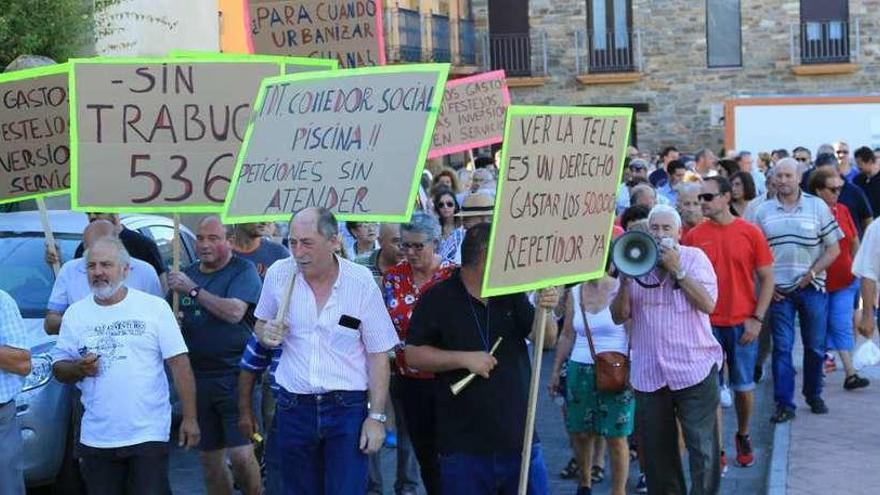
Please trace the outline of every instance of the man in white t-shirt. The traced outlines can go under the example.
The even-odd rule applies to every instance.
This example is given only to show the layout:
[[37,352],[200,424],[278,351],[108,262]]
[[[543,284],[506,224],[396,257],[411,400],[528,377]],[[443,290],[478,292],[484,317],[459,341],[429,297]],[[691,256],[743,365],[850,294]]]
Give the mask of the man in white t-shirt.
[[169,492],[168,471],[168,443],[171,424],[171,410],[165,364],[170,368],[183,410],[179,445],[189,448],[198,444],[200,435],[196,417],[195,386],[184,340],[171,310],[163,299],[126,287],[125,282],[130,270],[130,259],[122,243],[111,236],[95,240],[87,252],[86,262],[88,280],[93,296],[74,303],[65,313],[56,347],[52,350],[54,375],[61,382],[75,385],[80,389],[85,410],[82,420],[79,450],[89,493],[98,495],[125,494],[149,495]]
[[[47,333],[53,335],[58,333],[64,312],[74,303],[91,295],[91,290],[89,286],[85,258],[77,258],[65,262],[56,278],[47,306],[47,313],[44,323],[44,328]],[[164,295],[161,286],[160,280],[154,267],[147,262],[134,258],[130,258],[130,271],[125,283],[128,287],[160,297]],[[98,239],[102,237],[109,237],[118,238],[114,224],[107,220],[95,220],[87,226],[83,234],[83,244],[86,250]]]

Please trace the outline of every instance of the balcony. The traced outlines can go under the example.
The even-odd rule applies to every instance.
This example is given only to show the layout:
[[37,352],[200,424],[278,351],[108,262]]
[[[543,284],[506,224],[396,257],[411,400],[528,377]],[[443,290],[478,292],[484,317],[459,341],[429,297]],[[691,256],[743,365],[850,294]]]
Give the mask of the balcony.
[[585,84],[604,84],[634,82],[640,79],[643,68],[643,63],[641,45],[641,32],[637,30],[624,30],[620,31],[608,30],[596,31],[583,29],[574,31],[575,63],[579,81]]
[[798,23],[790,25],[790,56],[793,73],[800,75],[818,75],[841,74],[855,72],[859,66],[855,62],[859,61],[860,51],[860,21],[858,17],[852,22],[841,20],[834,20]]
[[388,47],[388,56],[389,62],[405,62],[415,63],[423,61],[422,50],[422,20],[418,11],[401,8],[388,11],[388,20],[387,25],[390,32]]
[[451,62],[450,28],[449,23],[449,17],[444,15],[432,14],[431,17],[432,57],[432,62]]
[[476,36],[473,19],[458,19],[458,26],[459,50],[459,65],[472,66],[478,65],[477,64]]
[[[504,70],[508,78],[508,85],[512,87],[521,86],[533,86],[543,84],[548,76],[548,54],[547,37],[544,30],[530,33],[502,34],[485,33],[482,37],[483,51],[483,64],[487,70]],[[516,82],[517,77],[522,80]]]

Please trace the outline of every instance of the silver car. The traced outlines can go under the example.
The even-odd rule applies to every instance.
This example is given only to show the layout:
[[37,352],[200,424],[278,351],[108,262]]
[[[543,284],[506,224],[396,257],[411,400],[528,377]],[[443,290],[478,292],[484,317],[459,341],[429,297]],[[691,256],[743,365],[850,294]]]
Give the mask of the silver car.
[[[58,337],[47,335],[43,329],[43,321],[54,278],[51,268],[45,262],[45,239],[38,212],[0,213],[0,287],[14,298],[24,319],[29,332],[32,357],[32,371],[26,379],[24,390],[15,400],[24,444],[24,467],[27,486],[38,486],[58,482],[62,492],[69,481],[62,478],[73,472],[69,454],[72,448],[70,431],[71,388],[53,379],[49,354]],[[173,231],[173,222],[168,218],[149,215],[123,215],[121,220],[126,227],[139,232],[155,240],[167,267],[171,263]],[[72,259],[88,221],[84,214],[66,211],[49,211],[50,223],[64,260]],[[194,236],[187,228],[181,226],[181,259],[183,267],[195,260]]]

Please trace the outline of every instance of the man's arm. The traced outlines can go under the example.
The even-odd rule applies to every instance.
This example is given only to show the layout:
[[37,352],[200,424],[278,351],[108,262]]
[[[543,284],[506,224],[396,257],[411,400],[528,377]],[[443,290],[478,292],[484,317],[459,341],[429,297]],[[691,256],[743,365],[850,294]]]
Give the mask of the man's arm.
[[75,360],[62,360],[56,361],[53,365],[53,373],[56,379],[61,382],[67,384],[74,384],[87,377],[93,377],[97,375],[98,367],[98,356],[90,353],[81,359]]
[[187,448],[198,446],[200,434],[197,421],[196,402],[196,388],[193,374],[187,354],[182,353],[165,360],[171,372],[176,392],[181,402],[183,419],[180,428],[179,446]]
[[250,439],[254,434],[258,432],[258,426],[255,418],[252,404],[253,398],[253,394],[258,374],[242,369],[239,374],[238,383],[238,400],[239,420],[238,425],[240,433],[244,436]]
[[[368,353],[367,358],[368,363],[369,391],[369,408],[371,413],[385,414],[390,377],[390,366],[387,352],[378,352],[376,353]],[[362,426],[359,445],[361,451],[368,455],[378,452],[384,443],[385,435],[385,425],[374,419],[366,417]]]
[[28,375],[31,371],[31,356],[29,350],[3,345],[5,346],[0,346],[0,370],[12,373],[17,375],[24,376]]
[[715,301],[707,290],[704,285],[690,275],[686,275],[683,279],[678,281],[678,285],[683,291],[688,301],[699,311],[710,315],[714,311],[715,305]]
[[63,313],[50,310],[48,310],[44,319],[44,331],[49,335],[57,335],[60,330],[62,321]]
[[405,350],[405,355],[408,364],[417,369],[432,372],[443,372],[461,369],[466,369],[485,378],[489,378],[489,373],[497,364],[497,360],[487,352],[479,351],[449,351],[426,345],[406,345]]
[[861,286],[860,290],[862,299],[862,307],[861,320],[858,325],[858,330],[865,338],[872,338],[875,328],[875,303],[877,300],[877,281],[866,277],[861,278]]
[[233,324],[238,323],[246,316],[249,304],[237,298],[226,298],[220,297],[205,290],[200,290],[197,299],[200,305],[216,317],[224,322]]
[[826,270],[840,254],[840,250],[839,243],[835,242],[834,244],[828,245],[822,255],[816,260],[807,273],[803,275],[797,286],[802,289],[811,284],[814,279],[813,273],[817,274]]
[[623,324],[631,318],[631,304],[630,300],[629,287],[631,283],[631,279],[620,274],[620,286],[618,292],[613,299],[610,308],[613,322],[618,325]]

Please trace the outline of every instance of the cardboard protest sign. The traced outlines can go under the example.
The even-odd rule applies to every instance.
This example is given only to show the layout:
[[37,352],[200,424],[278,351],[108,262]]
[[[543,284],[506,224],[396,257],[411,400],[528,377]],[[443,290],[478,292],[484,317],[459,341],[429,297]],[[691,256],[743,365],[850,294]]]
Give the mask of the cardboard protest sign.
[[614,215],[616,194],[622,173],[632,111],[624,108],[552,107],[509,106],[507,113],[499,179],[486,271],[482,291],[483,296],[494,296],[589,280],[598,277],[604,272]]
[[61,64],[18,71],[0,75],[0,165],[0,204],[9,203],[67,193],[70,185],[70,170],[68,86],[68,64]]
[[282,70],[277,62],[250,60],[246,58],[202,59],[83,59],[70,61],[72,186],[71,191],[72,208],[81,211],[150,212],[221,212],[237,155],[246,130],[253,100],[264,78],[278,76]]
[[278,55],[289,55],[335,59],[345,68],[365,67],[386,64],[381,0],[249,0],[247,10],[250,20],[250,47],[252,53]]
[[298,74],[268,79],[263,83],[255,105],[256,109],[238,160],[227,200],[224,221],[228,223],[287,220],[295,213],[309,206],[324,206],[343,220],[384,221],[404,221],[411,215],[440,104],[449,64],[415,64]]
[[338,68],[339,64],[337,60],[333,59],[325,59],[302,57],[290,57],[266,55],[245,55],[230,53],[204,52],[177,50],[170,52],[170,57],[181,58],[190,58],[202,60],[214,58],[221,59],[238,58],[259,61],[274,61],[283,65],[283,74],[289,74],[320,70],[334,70]]
[[510,105],[510,97],[503,69],[468,77],[447,81],[443,101],[432,141],[432,147],[429,153],[429,159],[501,142],[503,138],[506,108]]

